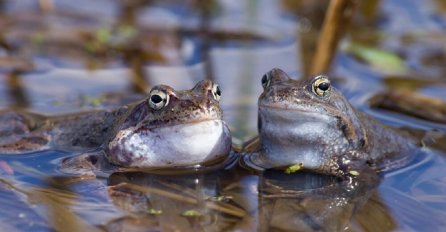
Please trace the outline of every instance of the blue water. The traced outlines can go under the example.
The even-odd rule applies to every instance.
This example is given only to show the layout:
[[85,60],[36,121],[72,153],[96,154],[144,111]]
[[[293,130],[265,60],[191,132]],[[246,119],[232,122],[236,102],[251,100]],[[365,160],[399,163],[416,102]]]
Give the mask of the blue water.
[[[426,64],[422,60],[436,52],[444,55],[446,14],[441,1],[389,0],[380,2],[373,17],[367,18],[361,9],[352,23],[353,31],[349,31],[341,43],[358,42],[379,48],[399,56],[407,72],[393,73],[363,62],[341,48],[336,55],[328,75],[332,76],[336,87],[341,90],[355,107],[391,126],[414,128],[426,131],[437,130],[440,137],[417,154],[416,161],[407,167],[384,174],[376,186],[372,183],[339,183],[332,186],[335,190],[322,191],[331,180],[304,174],[295,178],[284,177],[276,179],[239,170],[172,178],[164,176],[136,174],[116,174],[94,178],[66,174],[60,171],[61,160],[77,154],[69,151],[48,151],[12,156],[0,155],[0,231],[106,230],[160,228],[168,231],[178,227],[183,231],[209,230],[248,231],[265,229],[308,231],[319,229],[357,231],[444,231],[446,227],[446,151],[444,147],[446,125],[368,107],[368,99],[383,90],[393,88],[385,84],[387,78],[401,78],[401,86],[411,79],[419,79],[423,84],[411,90],[445,100],[444,64]],[[313,54],[312,44],[300,44],[305,39],[315,42],[316,20],[311,22],[312,17],[322,17],[317,4],[299,5],[299,9],[287,8],[273,0],[248,1],[219,1],[210,22],[212,30],[228,30],[233,34],[248,32],[257,36],[255,40],[235,38],[207,41],[197,34],[200,16],[193,6],[180,2],[158,3],[140,8],[136,16],[136,29],[142,31],[153,26],[163,28],[178,27],[189,30],[186,36],[180,33],[171,35],[178,49],[167,49],[159,54],[173,61],[155,65],[150,60],[143,66],[150,84],[166,83],[180,90],[189,88],[198,80],[206,77],[206,65],[211,64],[213,79],[221,86],[223,93],[222,104],[236,144],[240,144],[256,134],[257,113],[256,100],[262,90],[260,79],[264,73],[274,67],[282,68],[295,78],[301,78],[306,66],[312,66],[302,54]],[[98,1],[92,5],[87,1],[74,5],[69,1],[57,1],[55,11],[60,13],[41,17],[34,1],[6,1],[4,10],[0,13],[13,21],[4,30],[5,39],[19,45],[15,57],[28,56],[36,65],[34,72],[22,72],[22,89],[28,99],[30,110],[45,114],[54,114],[91,109],[80,103],[86,96],[93,98],[101,94],[123,92],[128,95],[131,72],[119,51],[111,51],[107,60],[94,56],[52,51],[51,43],[40,46],[29,42],[26,38],[46,33],[44,28],[28,26],[40,23],[63,35],[66,28],[72,31],[88,28],[111,28],[118,20],[122,7],[118,2]],[[6,81],[12,74],[0,69],[0,108],[11,108],[17,103]],[[113,189],[109,187],[124,182],[144,187],[143,190]],[[208,200],[224,196],[231,196],[219,202],[230,212],[210,207]],[[189,218],[180,215],[191,208],[208,216]],[[89,69],[92,60],[102,64],[97,69]],[[2,47],[0,51],[1,57],[9,53]],[[26,19],[15,18],[16,15],[27,15]],[[69,10],[73,15],[63,15],[64,10]],[[201,60],[209,52],[209,61]],[[164,211],[158,215],[153,213],[155,209]],[[404,41],[406,37],[413,38],[411,42]],[[202,50],[208,41],[208,50]],[[277,190],[270,182],[282,188]],[[82,46],[74,50],[82,51]]]

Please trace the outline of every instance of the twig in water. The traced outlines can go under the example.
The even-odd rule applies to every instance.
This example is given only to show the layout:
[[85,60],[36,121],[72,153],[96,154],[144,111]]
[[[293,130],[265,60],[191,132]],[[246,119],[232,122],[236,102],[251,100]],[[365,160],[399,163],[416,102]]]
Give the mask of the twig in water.
[[344,33],[349,21],[353,14],[356,1],[354,0],[331,0],[326,14],[321,32],[319,36],[317,48],[315,56],[314,56],[311,69],[310,74],[317,74],[327,72],[338,45],[339,40],[343,33]]

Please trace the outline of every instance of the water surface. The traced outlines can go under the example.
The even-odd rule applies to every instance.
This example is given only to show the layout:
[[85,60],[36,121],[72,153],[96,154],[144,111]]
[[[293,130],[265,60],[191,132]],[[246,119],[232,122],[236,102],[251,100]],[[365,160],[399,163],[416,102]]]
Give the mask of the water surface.
[[[61,159],[78,154],[70,151],[48,151],[10,156],[0,154],[0,231],[47,231],[60,230],[79,231],[124,230],[145,231],[149,228],[166,231],[254,231],[258,230],[273,231],[440,231],[446,227],[446,220],[445,125],[369,107],[369,99],[382,91],[401,88],[446,100],[446,68],[446,7],[443,1],[390,0],[386,1],[369,1],[359,6],[328,74],[333,77],[335,85],[347,96],[353,105],[389,125],[424,130],[437,130],[435,141],[420,152],[416,162],[406,168],[387,173],[381,179],[372,173],[364,173],[359,180],[339,183],[331,178],[302,173],[291,175],[269,171],[259,176],[237,169],[183,176],[134,173],[117,173],[100,175],[96,178],[72,176],[63,173],[59,170]],[[34,1],[0,1],[0,108],[25,109],[47,115],[60,114],[112,107],[137,99],[151,86],[162,83],[178,89],[189,89],[198,80],[209,78],[220,84],[223,91],[222,104],[236,144],[240,144],[256,134],[256,100],[262,89],[259,78],[275,66],[300,79],[309,67],[326,6],[325,2],[283,0],[279,1],[215,1],[202,5],[197,2],[169,1],[77,1],[75,5],[71,1],[57,0],[52,7],[40,6]],[[369,59],[360,52],[373,49],[375,56]],[[391,56],[392,62],[378,62],[385,57]],[[352,44],[359,45],[360,50],[351,50]]]

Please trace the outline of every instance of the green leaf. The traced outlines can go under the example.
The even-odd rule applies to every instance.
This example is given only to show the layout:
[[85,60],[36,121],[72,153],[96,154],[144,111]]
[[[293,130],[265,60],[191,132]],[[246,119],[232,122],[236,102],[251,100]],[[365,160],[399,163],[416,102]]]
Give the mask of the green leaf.
[[291,174],[298,171],[299,170],[303,167],[303,163],[299,163],[292,165],[286,168],[284,172],[287,174]]
[[96,31],[96,37],[99,42],[104,44],[108,42],[111,37],[111,31],[109,29],[105,28],[102,28]]
[[184,211],[181,215],[181,216],[188,217],[200,217],[202,214],[199,212],[195,210],[186,210],[188,211]]
[[152,209],[148,209],[148,213],[152,215],[158,215],[162,214],[162,210],[159,210],[151,208]]
[[366,46],[359,44],[351,42],[345,46],[345,51],[350,54],[355,56],[364,61],[368,64],[384,72],[391,73],[400,73],[404,72],[408,69],[405,65],[404,61],[401,57],[394,53],[379,48]]
[[361,174],[359,172],[355,170],[351,170],[350,172],[349,170],[349,174],[353,176],[358,176]]

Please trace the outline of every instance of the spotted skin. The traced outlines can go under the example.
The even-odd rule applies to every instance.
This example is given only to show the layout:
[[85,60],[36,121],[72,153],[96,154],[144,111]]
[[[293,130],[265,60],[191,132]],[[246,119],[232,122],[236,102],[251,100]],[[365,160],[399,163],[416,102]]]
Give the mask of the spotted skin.
[[[223,113],[219,105],[221,92],[217,85],[207,79],[197,83],[195,87],[189,90],[178,91],[166,85],[155,86],[148,97],[138,102],[111,110],[101,110],[51,117],[42,116],[24,112],[0,112],[0,121],[4,123],[0,125],[0,154],[18,154],[49,149],[53,149],[84,152],[95,149],[105,152],[100,152],[100,156],[104,156],[110,162],[120,167],[145,168],[184,167],[212,163],[226,159],[231,149],[231,136],[228,127],[222,118]],[[70,159],[65,162],[73,171],[78,163],[81,171],[84,163],[90,163],[89,159]],[[93,154],[85,156],[98,158]]]
[[328,77],[324,76],[318,76],[308,80],[299,81],[291,79],[285,72],[279,69],[272,69],[262,79],[264,90],[258,99],[259,117],[259,139],[253,143],[247,144],[247,150],[257,149],[255,153],[245,156],[245,162],[259,169],[266,168],[282,168],[299,163],[303,163],[303,169],[321,173],[339,176],[348,173],[352,167],[356,168],[361,165],[368,165],[380,170],[402,160],[411,160],[407,158],[417,148],[417,144],[412,138],[387,127],[354,109],[340,92],[330,84]]
[[[229,130],[226,124],[222,119],[222,111],[219,105],[220,90],[210,80],[200,81],[192,90],[177,91],[168,86],[160,85],[153,88],[149,97],[135,106],[124,119],[116,134],[109,143],[106,150],[106,156],[110,162],[120,166],[133,167],[174,167],[201,164],[224,158],[229,152],[231,148],[231,139]],[[165,104],[165,107],[158,107]]]

